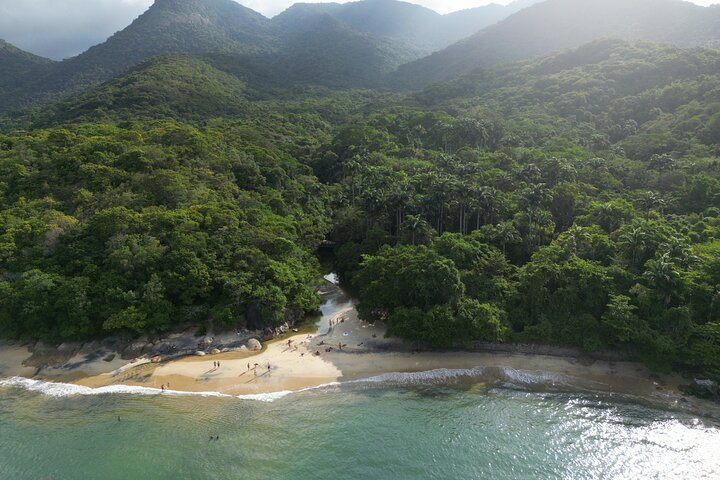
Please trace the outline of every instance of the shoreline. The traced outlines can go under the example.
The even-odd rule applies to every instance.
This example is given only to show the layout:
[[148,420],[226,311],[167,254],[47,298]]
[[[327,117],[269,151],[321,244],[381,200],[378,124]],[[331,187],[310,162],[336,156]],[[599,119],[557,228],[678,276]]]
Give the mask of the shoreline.
[[689,397],[681,392],[679,386],[688,382],[678,374],[655,375],[640,363],[602,355],[598,358],[578,354],[574,349],[546,346],[476,344],[478,350],[418,351],[402,340],[384,338],[385,330],[382,325],[370,325],[360,320],[352,303],[339,288],[335,287],[326,292],[317,334],[298,333],[267,341],[258,352],[242,349],[199,356],[187,356],[157,363],[142,357],[129,362],[116,357],[110,361],[97,354],[88,362],[76,355],[64,366],[37,370],[22,365],[32,354],[26,347],[0,343],[0,378],[16,376],[96,388],[125,386],[150,388],[192,393],[219,393],[233,396],[262,395],[299,391],[337,383],[355,382],[379,377],[398,378],[422,376],[422,372],[443,372],[451,377],[482,381],[516,381],[530,388],[538,386],[555,390],[631,395],[669,406],[693,405],[701,410],[710,409],[712,403]]

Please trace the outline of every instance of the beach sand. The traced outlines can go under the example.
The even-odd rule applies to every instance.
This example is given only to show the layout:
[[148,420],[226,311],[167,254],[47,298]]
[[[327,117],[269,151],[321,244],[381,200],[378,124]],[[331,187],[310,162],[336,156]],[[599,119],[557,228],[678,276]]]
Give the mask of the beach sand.
[[[674,403],[683,398],[677,387],[683,382],[678,375],[653,376],[649,370],[640,364],[631,362],[614,362],[541,355],[463,352],[414,352],[401,340],[384,338],[385,330],[381,325],[370,325],[359,320],[356,311],[351,307],[335,314],[331,319],[334,325],[325,335],[294,335],[268,343],[261,352],[226,353],[201,357],[188,357],[158,365],[146,364],[119,374],[105,374],[74,380],[79,384],[92,387],[120,384],[159,388],[167,384],[171,390],[193,392],[218,392],[233,395],[243,395],[302,390],[327,384],[368,378],[391,373],[423,372],[441,369],[483,369],[497,376],[493,369],[512,374],[512,379],[522,382],[523,378],[544,379],[541,386],[570,391],[582,390],[635,395],[667,403]],[[221,362],[217,369],[214,362]]]
[[436,371],[437,376],[460,374],[482,382],[486,377],[491,381],[531,388],[551,388],[570,392],[587,391],[628,394],[666,403],[686,401],[678,386],[685,382],[678,374],[656,376],[640,363],[593,360],[583,356],[538,355],[534,354],[461,351],[414,351],[410,344],[401,340],[385,338],[385,328],[382,324],[372,325],[360,320],[352,300],[330,279],[323,292],[322,316],[317,324],[317,333],[291,334],[266,343],[260,352],[240,351],[201,356],[191,356],[161,363],[152,363],[146,357],[124,362],[118,354],[110,361],[105,361],[108,351],[87,349],[55,367],[38,368],[22,366],[32,356],[27,347],[0,343],[0,377],[21,376],[93,387],[124,385],[160,388],[186,392],[216,392],[232,395],[262,394],[300,390],[332,383],[366,379],[383,375],[393,379],[402,374]]

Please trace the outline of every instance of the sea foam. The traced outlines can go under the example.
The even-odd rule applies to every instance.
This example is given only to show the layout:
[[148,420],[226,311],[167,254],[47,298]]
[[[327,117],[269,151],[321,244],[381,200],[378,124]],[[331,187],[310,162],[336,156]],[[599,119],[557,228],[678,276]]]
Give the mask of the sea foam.
[[215,397],[232,397],[228,395],[218,392],[192,392],[168,390],[164,390],[157,388],[123,385],[113,385],[95,388],[72,384],[46,381],[17,377],[13,377],[0,380],[0,388],[5,387],[23,388],[29,391],[38,392],[51,397],[82,396],[117,394],[142,395],[147,395],[192,396]]
[[449,369],[445,368],[416,372],[393,372],[345,382],[335,382],[293,391],[287,390],[274,392],[238,395],[234,396],[213,391],[201,392],[192,392],[127,385],[113,385],[95,388],[72,384],[46,381],[19,377],[13,377],[0,380],[0,388],[5,387],[21,388],[54,397],[104,395],[118,394],[151,396],[155,395],[174,396],[190,396],[235,398],[243,400],[266,402],[273,402],[293,394],[345,385],[372,384],[389,384],[402,385],[450,383],[467,379],[474,379],[498,384],[504,387],[559,386],[580,385],[581,380],[558,374],[548,372],[520,370],[508,367],[478,367],[467,369]]

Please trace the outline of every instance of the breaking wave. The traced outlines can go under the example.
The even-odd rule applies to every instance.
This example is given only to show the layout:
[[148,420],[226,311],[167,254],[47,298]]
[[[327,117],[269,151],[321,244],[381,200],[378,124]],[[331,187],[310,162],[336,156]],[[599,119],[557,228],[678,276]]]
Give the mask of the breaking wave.
[[158,388],[123,385],[113,385],[95,388],[72,384],[53,382],[17,377],[11,377],[11,378],[0,380],[0,388],[5,387],[21,388],[53,397],[102,395],[117,394],[143,395],[148,396],[156,395],[179,396],[227,397],[232,396],[216,392],[191,392],[168,390],[163,390]]
[[293,394],[316,390],[322,390],[331,387],[357,385],[377,385],[381,384],[400,385],[444,384],[470,380],[484,381],[492,385],[510,388],[556,387],[593,388],[592,382],[577,378],[548,372],[521,370],[505,367],[478,367],[469,369],[449,369],[445,368],[419,372],[387,373],[367,378],[326,384],[294,391],[287,390],[267,393],[248,394],[235,396],[212,391],[204,392],[189,392],[138,386],[116,385],[94,388],[79,385],[16,377],[0,380],[0,388],[7,387],[20,388],[53,397],[123,394],[151,396],[159,395],[168,396],[189,396],[235,398],[242,400],[273,402]]

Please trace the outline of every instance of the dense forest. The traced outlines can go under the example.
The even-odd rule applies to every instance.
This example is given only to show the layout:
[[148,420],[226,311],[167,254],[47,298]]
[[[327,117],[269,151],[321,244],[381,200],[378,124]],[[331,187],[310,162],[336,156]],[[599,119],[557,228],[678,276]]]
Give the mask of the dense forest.
[[190,324],[229,327],[241,324],[255,329],[293,319],[318,307],[315,291],[319,266],[313,254],[329,228],[328,188],[320,184],[307,166],[282,149],[262,140],[262,134],[249,125],[226,123],[201,129],[168,120],[150,123],[81,124],[34,131],[27,134],[0,137],[0,207],[1,294],[0,336],[18,338],[37,337],[50,341],[91,337],[116,332],[158,332]]
[[[222,52],[209,55],[169,54],[145,60],[118,76],[50,106],[29,108],[0,119],[0,337],[57,341],[115,334],[159,333],[189,326],[204,328],[263,328],[294,320],[317,308],[320,267],[315,253],[325,239],[335,245],[336,269],[358,295],[363,319],[386,322],[390,334],[435,347],[465,345],[475,341],[551,343],[595,351],[608,348],[632,351],[657,370],[680,368],[720,375],[720,51],[710,48],[683,48],[649,43],[603,40],[534,60],[482,70],[411,93],[281,83],[269,70],[265,85],[242,74],[244,64]],[[262,19],[252,17],[259,36],[265,32]]]
[[688,50],[607,40],[534,62],[507,67],[434,87],[414,96],[404,107],[381,111],[340,130],[314,166],[322,181],[344,185],[346,205],[337,211],[333,239],[339,242],[338,261],[347,279],[361,291],[361,312],[366,318],[386,320],[393,334],[440,346],[471,340],[559,343],[592,351],[609,347],[633,350],[654,367],[667,369],[674,365],[716,370],[720,367],[719,283],[720,165],[717,158],[720,127],[720,56],[714,50]]

